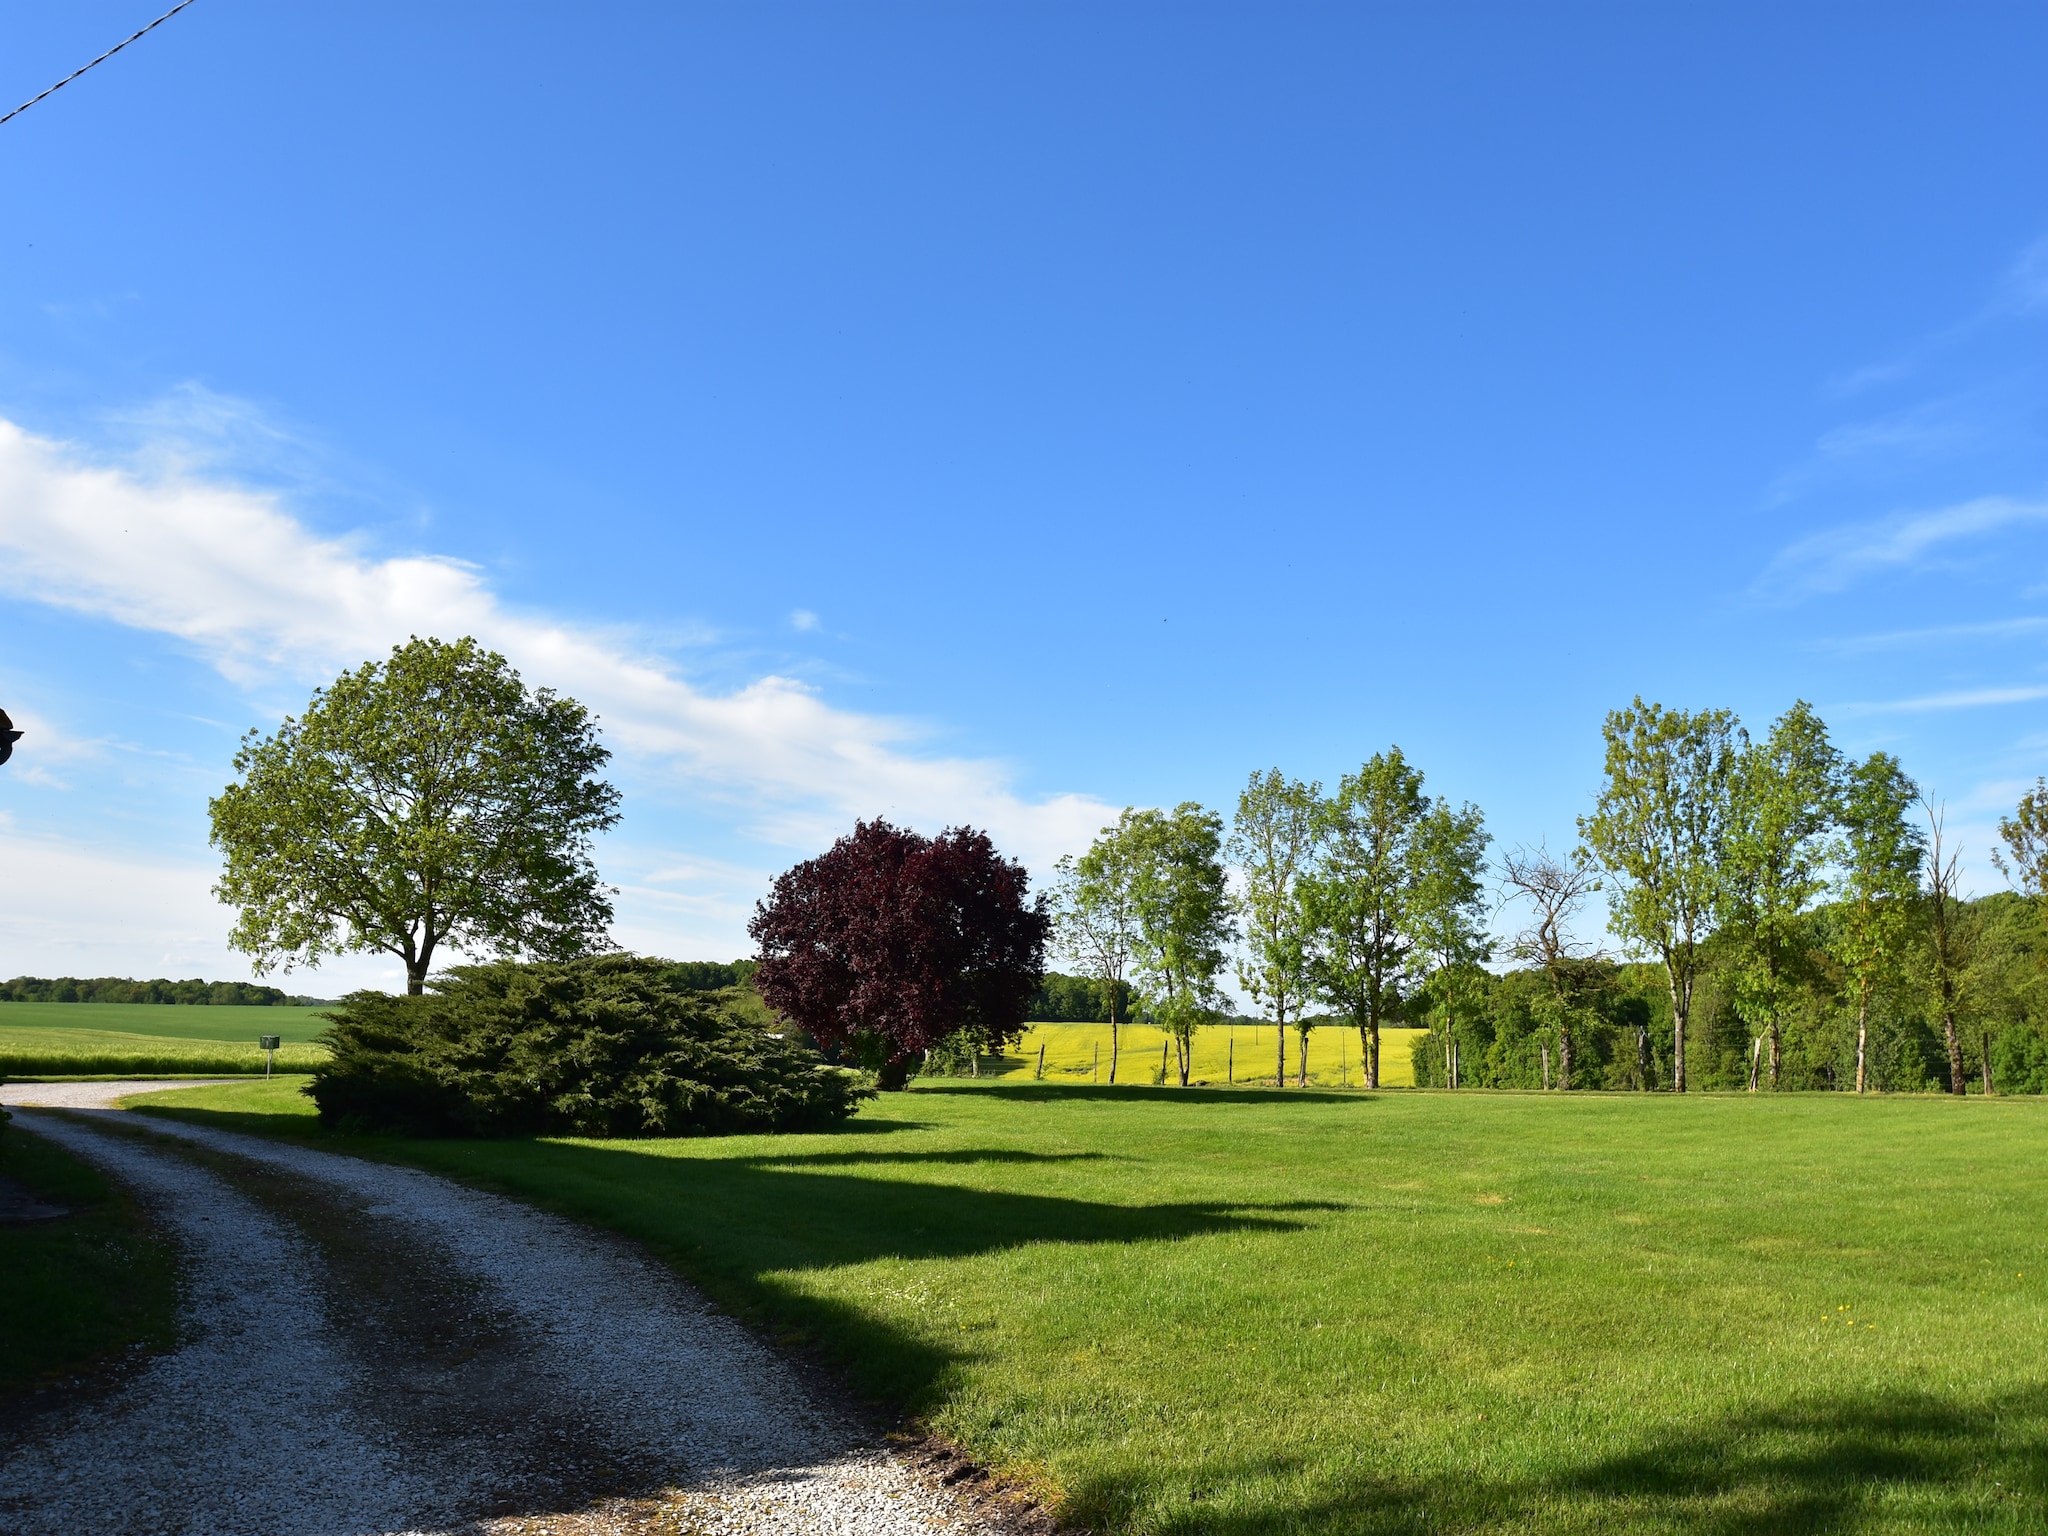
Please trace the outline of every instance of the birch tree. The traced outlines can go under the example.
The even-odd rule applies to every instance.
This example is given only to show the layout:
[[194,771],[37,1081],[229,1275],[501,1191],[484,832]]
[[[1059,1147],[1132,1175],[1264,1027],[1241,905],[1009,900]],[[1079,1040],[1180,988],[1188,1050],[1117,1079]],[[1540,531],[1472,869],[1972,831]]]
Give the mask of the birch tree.
[[1644,703],[1638,695],[1629,709],[1610,712],[1604,725],[1605,777],[1593,816],[1579,818],[1581,839],[1604,873],[1609,899],[1609,927],[1618,937],[1655,955],[1664,966],[1673,1009],[1673,1089],[1686,1091],[1685,1043],[1702,943],[1711,931],[1719,900],[1720,858],[1726,824],[1737,724],[1727,710],[1687,712]]
[[1215,980],[1226,962],[1225,948],[1234,938],[1225,873],[1221,860],[1222,818],[1194,803],[1185,801],[1171,812],[1126,810],[1118,828],[1130,851],[1137,938],[1136,961],[1158,1021],[1174,1041],[1180,1085],[1188,1085],[1193,1033],[1217,1013],[1220,999]]
[[1457,809],[1439,799],[1423,814],[1414,834],[1407,923],[1415,954],[1424,957],[1444,1007],[1446,1083],[1457,1087],[1452,1067],[1452,1041],[1462,994],[1474,968],[1491,956],[1491,946],[1486,934],[1486,849],[1491,840],[1479,808],[1469,803]]
[[1116,1083],[1120,1050],[1119,1004],[1138,943],[1138,918],[1132,851],[1120,827],[1106,828],[1078,861],[1067,855],[1057,865],[1054,905],[1056,941],[1083,973],[1094,981],[1107,1008],[1111,1035],[1110,1084]]
[[1285,778],[1277,768],[1252,775],[1239,800],[1227,851],[1243,882],[1233,904],[1241,920],[1247,954],[1236,974],[1255,1004],[1268,1008],[1276,1024],[1276,1086],[1284,1086],[1286,1032],[1292,1014],[1299,1037],[1298,1085],[1305,1086],[1309,1025],[1301,1007],[1306,986],[1306,922],[1300,882],[1310,870],[1319,842],[1321,786]]
[[1924,855],[1926,930],[1922,972],[1928,992],[1942,1023],[1951,1076],[1951,1093],[1960,1096],[1968,1093],[1958,1023],[1969,961],[1967,920],[1960,891],[1959,851],[1945,845],[1945,810],[1922,800],[1930,828]]
[[1834,947],[1853,988],[1857,1010],[1855,1083],[1858,1094],[1867,1091],[1868,1029],[1871,1001],[1878,987],[1897,972],[1905,956],[1913,904],[1917,898],[1924,840],[1909,815],[1920,794],[1894,757],[1876,751],[1845,771],[1837,814],[1839,830],[1832,855],[1838,871],[1835,888],[1841,914]]
[[1380,1030],[1402,1004],[1407,963],[1414,944],[1410,914],[1415,836],[1429,805],[1422,791],[1423,777],[1394,746],[1343,779],[1336,795],[1324,803],[1324,852],[1317,872],[1303,884],[1309,936],[1309,972],[1314,989],[1358,1028],[1366,1088],[1378,1088]]

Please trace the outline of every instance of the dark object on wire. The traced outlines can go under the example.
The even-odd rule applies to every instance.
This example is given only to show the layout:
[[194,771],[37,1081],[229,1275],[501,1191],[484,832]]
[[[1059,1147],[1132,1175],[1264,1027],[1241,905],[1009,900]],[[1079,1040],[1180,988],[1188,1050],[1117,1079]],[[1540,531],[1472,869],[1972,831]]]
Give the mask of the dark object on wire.
[[4,763],[11,757],[14,742],[22,736],[22,732],[13,728],[11,720],[4,710],[0,710],[0,763]]
[[5,123],[128,46],[191,4],[194,0],[181,0],[178,4],[143,28],[34,97],[0,117],[0,125]]

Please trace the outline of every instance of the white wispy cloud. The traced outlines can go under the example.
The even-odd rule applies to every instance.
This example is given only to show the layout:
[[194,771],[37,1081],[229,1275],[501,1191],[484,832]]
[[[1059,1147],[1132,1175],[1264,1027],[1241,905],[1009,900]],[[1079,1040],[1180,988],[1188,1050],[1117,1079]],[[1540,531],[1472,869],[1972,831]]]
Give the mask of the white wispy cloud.
[[804,682],[771,674],[724,693],[697,687],[667,659],[622,634],[503,604],[478,566],[440,553],[377,555],[360,539],[312,532],[278,492],[255,489],[171,454],[113,464],[0,420],[0,592],[174,638],[244,686],[322,680],[413,635],[472,636],[509,657],[529,679],[575,696],[600,714],[608,742],[637,769],[744,812],[756,832],[800,846],[813,845],[857,816],[884,814],[919,826],[971,822],[1036,868],[1085,842],[1115,811],[1088,795],[1024,798],[1001,763],[920,751],[927,734],[912,723],[835,708]]
[[2011,529],[2048,523],[2048,501],[1990,495],[1927,512],[1909,514],[1822,531],[1788,546],[1774,558],[1756,585],[1761,594],[1784,596],[1800,593],[1838,591],[1865,577],[1955,562],[1958,548]]
[[2029,616],[2009,619],[1921,628],[1839,638],[1821,642],[1822,648],[1847,656],[1889,651],[1922,649],[1953,642],[2016,640],[2048,631],[2048,616]]
[[1895,700],[1853,702],[1831,706],[1830,712],[1845,715],[1915,713],[2017,704],[2048,698],[2048,686],[2027,685],[1966,689]]
[[1872,419],[1844,424],[1823,433],[1804,460],[1775,477],[1765,492],[1765,506],[1779,506],[1832,479],[1882,471],[1901,462],[1928,459],[1965,450],[1983,441],[1991,430],[1986,413],[1997,414],[1983,402],[1945,399],[1925,402]]

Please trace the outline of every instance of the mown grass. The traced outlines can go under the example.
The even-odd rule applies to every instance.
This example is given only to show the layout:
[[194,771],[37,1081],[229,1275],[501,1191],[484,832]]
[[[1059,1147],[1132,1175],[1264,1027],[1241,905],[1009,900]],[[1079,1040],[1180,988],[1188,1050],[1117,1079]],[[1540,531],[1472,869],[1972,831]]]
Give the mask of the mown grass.
[[72,1215],[26,1225],[0,1224],[0,1399],[27,1391],[51,1379],[89,1368],[137,1347],[162,1348],[173,1338],[177,1297],[175,1262],[170,1248],[148,1226],[128,1198],[94,1170],[33,1135],[12,1126],[0,1135],[0,1173]]
[[[1043,1044],[1045,1081],[1108,1083],[1111,1052],[1110,1027],[1106,1024],[1039,1023],[1030,1025],[1020,1043],[1000,1058],[984,1058],[980,1069],[988,1076],[1036,1076]],[[1190,1081],[1212,1084],[1273,1082],[1276,1038],[1272,1027],[1233,1026],[1205,1029],[1194,1036]],[[1309,1039],[1309,1085],[1359,1087],[1363,1081],[1357,1030],[1333,1026],[1312,1029]],[[1118,1084],[1149,1085],[1158,1080],[1164,1049],[1167,1083],[1178,1081],[1166,1032],[1147,1025],[1121,1025]],[[1381,1085],[1401,1088],[1414,1083],[1410,1049],[1423,1030],[1393,1029],[1381,1031]],[[1287,1042],[1287,1081],[1294,1084],[1300,1067],[1298,1036],[1290,1029]]]
[[0,1002],[0,1077],[179,1075],[243,1075],[263,1072],[266,1058],[256,1043],[261,1035],[276,1034],[284,1042],[275,1059],[280,1070],[304,1071],[325,1059],[325,1048],[310,1042],[328,1024],[318,1009]]
[[[1151,1533],[2041,1531],[2048,1523],[2048,1111],[2041,1101],[1771,1096],[1388,1094],[1100,1088],[1014,1083],[936,1086],[886,1098],[835,1135],[637,1143],[355,1141],[354,1147],[506,1190],[641,1239],[745,1315],[813,1343],[872,1398],[912,1412],[1101,1530]],[[281,1084],[190,1091],[162,1098],[258,1129],[312,1136],[304,1102]]]

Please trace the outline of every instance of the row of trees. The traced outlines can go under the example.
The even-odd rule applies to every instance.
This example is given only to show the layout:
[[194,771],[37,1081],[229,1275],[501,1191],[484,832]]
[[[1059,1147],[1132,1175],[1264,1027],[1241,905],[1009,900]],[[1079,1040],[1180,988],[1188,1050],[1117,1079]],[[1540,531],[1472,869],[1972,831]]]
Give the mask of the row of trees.
[[[1486,833],[1480,811],[1426,795],[1423,774],[1394,747],[1345,776],[1333,794],[1273,769],[1250,777],[1228,830],[1220,815],[1188,802],[1169,811],[1129,809],[1082,854],[1059,864],[1053,906],[1058,943],[1110,998],[1134,984],[1150,1015],[1174,1040],[1179,1081],[1187,1083],[1194,1031],[1226,1013],[1220,982],[1235,949],[1237,981],[1276,1022],[1276,1080],[1285,1080],[1287,1031],[1293,1027],[1298,1043],[1297,1081],[1306,1081],[1308,1032],[1326,1012],[1358,1029],[1366,1086],[1380,1083],[1380,1030],[1404,1016],[1408,994],[1417,975],[1457,975],[1487,958]],[[1111,1081],[1116,1080],[1121,1021],[1111,1007]],[[1226,856],[1240,871],[1234,890],[1226,874]],[[1455,982],[1445,994],[1455,1007]]]
[[[1427,1027],[1417,1081],[1686,1088],[1695,1017],[1703,994],[1710,1004],[1712,1081],[1725,1082],[1732,1029],[1745,1031],[1745,1086],[1873,1086],[1872,1027],[1882,1025],[1891,1086],[1920,1083],[1918,1019],[1939,1033],[1939,1081],[1965,1093],[1973,1066],[1989,1092],[1997,1059],[2016,1086],[2048,1072],[2048,1034],[2024,1029],[1998,1054],[2001,1030],[2040,1022],[2048,928],[2048,783],[2039,784],[2000,825],[2005,847],[1994,856],[2022,896],[1972,903],[1959,890],[1959,856],[1940,813],[1888,753],[1845,759],[1812,706],[1799,701],[1755,741],[1729,710],[1682,711],[1637,701],[1606,718],[1603,785],[1569,852],[1515,847],[1491,864],[1480,810],[1433,797],[1397,747],[1374,756],[1330,793],[1274,770],[1251,775],[1230,822],[1196,804],[1127,812],[1081,856],[1060,862],[1053,907],[1058,945],[1097,986],[1112,1028],[1111,1079],[1133,1001],[1174,1038],[1185,1084],[1193,1031],[1226,1015],[1219,981],[1234,958],[1238,984],[1278,1027],[1275,1081],[1285,1081],[1287,1030],[1298,1042],[1297,1082],[1305,1082],[1308,1032],[1333,1021],[1358,1029],[1367,1086],[1380,1083],[1379,1032],[1393,1022]],[[1584,908],[1602,894],[1618,955],[1583,937]],[[1512,905],[1524,925],[1503,940],[1488,931],[1495,913]],[[1801,1033],[1800,1071],[1787,1070],[1788,1033]],[[1468,1075],[1466,1044],[1486,1053]]]
[[231,1006],[281,1006],[316,1000],[291,997],[279,988],[238,981],[223,981],[115,978],[44,978],[21,976],[0,982],[0,1001]]

